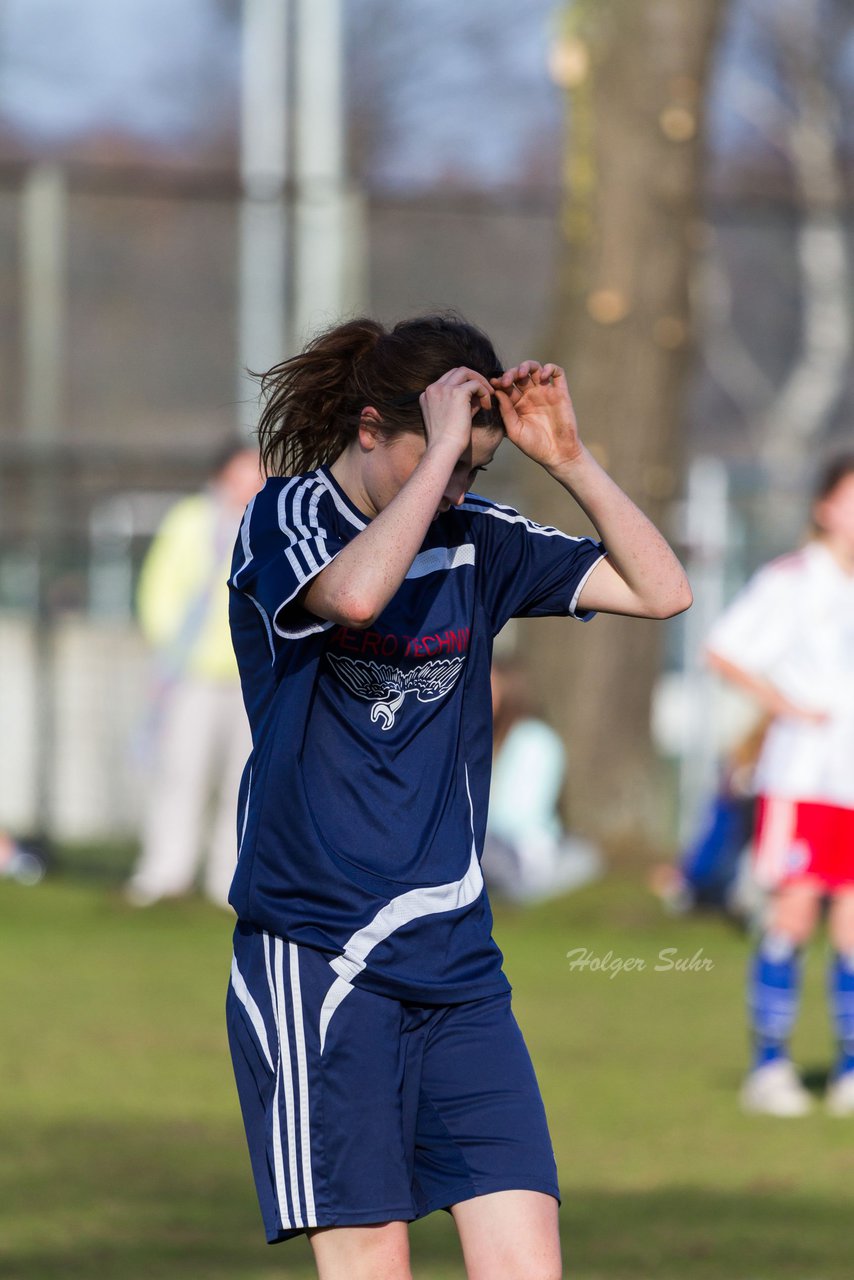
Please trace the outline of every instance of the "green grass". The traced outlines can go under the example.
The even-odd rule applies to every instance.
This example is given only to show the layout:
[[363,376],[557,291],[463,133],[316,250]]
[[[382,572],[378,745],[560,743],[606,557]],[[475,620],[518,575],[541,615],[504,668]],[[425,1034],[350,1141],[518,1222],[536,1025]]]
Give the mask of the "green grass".
[[[850,1187],[854,1178],[854,1123],[816,1115],[790,1122],[740,1116],[735,1099],[745,1057],[742,1012],[746,939],[714,919],[666,921],[638,883],[624,876],[534,911],[498,913],[496,930],[515,989],[515,1007],[535,1058],[552,1126],[563,1190],[562,1227],[568,1275],[579,1280],[847,1280],[853,1274]],[[228,916],[195,901],[133,912],[104,884],[58,878],[31,889],[0,883],[0,970],[3,976],[3,1022],[0,1047],[0,1274],[13,1280],[172,1280],[270,1280],[314,1275],[304,1240],[270,1249],[263,1242],[224,1036],[223,1005],[230,955]],[[822,943],[812,953],[795,1052],[816,1083],[828,1069],[832,1047],[822,991]],[[463,1274],[449,1217],[438,1213],[413,1229],[414,1275],[421,1280],[450,1280]],[[615,974],[571,968],[565,953],[576,947],[645,961],[646,969]],[[668,946],[685,962],[699,951],[711,970],[655,972],[660,950]]]

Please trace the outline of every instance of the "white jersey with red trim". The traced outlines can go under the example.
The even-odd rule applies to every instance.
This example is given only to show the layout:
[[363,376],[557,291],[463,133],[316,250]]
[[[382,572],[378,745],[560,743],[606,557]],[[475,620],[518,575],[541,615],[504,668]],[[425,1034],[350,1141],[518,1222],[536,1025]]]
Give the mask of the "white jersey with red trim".
[[768,564],[749,581],[715,625],[707,642],[710,651],[755,675],[768,679],[798,706],[826,714],[821,724],[794,717],[778,717],[768,731],[757,769],[757,789],[764,794],[854,807],[854,576],[846,574],[828,549],[818,541]]

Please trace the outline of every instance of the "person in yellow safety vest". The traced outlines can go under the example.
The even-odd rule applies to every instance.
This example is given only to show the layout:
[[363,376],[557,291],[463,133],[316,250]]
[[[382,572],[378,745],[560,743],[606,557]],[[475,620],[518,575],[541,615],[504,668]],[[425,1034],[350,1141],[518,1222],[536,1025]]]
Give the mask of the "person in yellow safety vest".
[[257,451],[233,441],[219,453],[206,491],[180,499],[167,513],[143,563],[137,595],[138,622],[152,652],[152,685],[142,744],[150,767],[149,789],[143,821],[141,853],[125,892],[129,902],[142,906],[191,892],[200,863],[204,863],[202,888],[208,897],[225,907],[235,863],[235,824],[239,779],[251,745],[228,624],[228,578],[234,543],[243,511],[260,486]]

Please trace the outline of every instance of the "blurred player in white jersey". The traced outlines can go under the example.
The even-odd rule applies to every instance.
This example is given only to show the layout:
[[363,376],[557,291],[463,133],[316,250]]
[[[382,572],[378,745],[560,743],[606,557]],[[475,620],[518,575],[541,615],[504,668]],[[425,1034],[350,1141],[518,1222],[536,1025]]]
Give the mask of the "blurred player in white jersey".
[[797,1011],[800,982],[800,952],[813,933],[825,899],[829,899],[828,929],[832,948],[828,986],[839,1050],[825,1102],[832,1115],[854,1115],[854,453],[832,459],[819,479],[812,509],[813,536],[802,549],[772,562],[754,576],[718,622],[709,638],[708,655],[712,668],[750,694],[773,719],[757,767],[757,784],[761,799],[755,851],[755,878],[771,895],[765,928],[752,961],[748,981],[748,999],[754,1043],[754,1059],[740,1096],[745,1110],[783,1116],[805,1115],[812,1103],[789,1058],[788,1042]]

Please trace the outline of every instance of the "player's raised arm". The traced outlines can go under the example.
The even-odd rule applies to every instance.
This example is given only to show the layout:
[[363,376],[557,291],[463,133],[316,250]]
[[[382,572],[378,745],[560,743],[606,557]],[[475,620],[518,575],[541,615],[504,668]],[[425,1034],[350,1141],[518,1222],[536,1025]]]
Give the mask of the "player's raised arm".
[[[472,450],[472,418],[480,408],[489,408],[493,394],[485,376],[461,366],[450,370],[420,394],[425,437],[410,434],[392,439],[384,436],[380,414],[370,406],[363,410],[357,437],[330,468],[348,492],[358,494],[360,508],[372,518],[370,523],[313,581],[303,597],[303,606],[316,615],[356,629],[369,627],[398,590],[436,514],[456,502],[468,486],[474,466]],[[496,432],[490,432],[493,453],[500,439]]]
[[608,475],[581,442],[564,372],[557,365],[526,361],[491,380],[500,405],[507,436],[525,454],[541,465],[567,490],[592,521],[607,549],[607,556],[594,568],[583,588],[578,603],[580,609],[652,618],[667,618],[686,610],[692,602],[692,593],[683,568],[661,533]]

